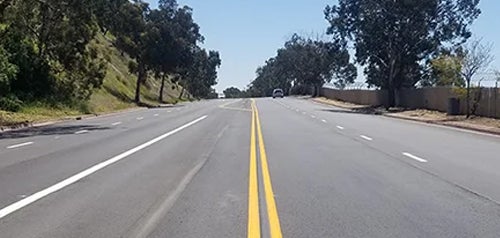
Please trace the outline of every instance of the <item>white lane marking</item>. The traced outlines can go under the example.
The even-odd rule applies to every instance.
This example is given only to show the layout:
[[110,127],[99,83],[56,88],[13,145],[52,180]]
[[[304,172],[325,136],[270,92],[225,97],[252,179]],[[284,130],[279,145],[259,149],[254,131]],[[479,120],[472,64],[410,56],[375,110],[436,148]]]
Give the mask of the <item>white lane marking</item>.
[[143,120],[145,118],[143,117],[138,117],[135,119],[139,120]]
[[321,121],[325,123],[327,123],[327,121],[323,119]]
[[73,134],[82,134],[90,132],[87,130],[79,130],[81,131],[77,131]]
[[336,126],[338,129],[343,130],[344,130],[344,127],[340,126]]
[[33,194],[23,199],[13,203],[4,208],[0,209],[0,219],[38,200],[62,189],[100,170],[125,158],[156,143],[191,126],[207,118],[206,115],[195,120],[181,126],[173,130],[155,138],[140,145],[93,166],[54,185]]
[[167,113],[173,112],[172,111],[172,110],[168,110]]
[[429,162],[428,161],[419,157],[406,152],[401,153],[405,156],[415,160],[419,162],[425,163]]
[[315,115],[311,115],[311,118],[316,118],[316,116]]
[[110,125],[114,126],[119,125],[123,123],[121,122],[115,122]]
[[8,149],[12,149],[25,146],[33,144],[35,142],[26,142],[24,143],[23,143],[12,145],[5,147]]
[[159,114],[154,114],[154,118],[155,117],[159,116]]
[[366,140],[371,141],[374,139],[364,135],[360,135],[360,137]]

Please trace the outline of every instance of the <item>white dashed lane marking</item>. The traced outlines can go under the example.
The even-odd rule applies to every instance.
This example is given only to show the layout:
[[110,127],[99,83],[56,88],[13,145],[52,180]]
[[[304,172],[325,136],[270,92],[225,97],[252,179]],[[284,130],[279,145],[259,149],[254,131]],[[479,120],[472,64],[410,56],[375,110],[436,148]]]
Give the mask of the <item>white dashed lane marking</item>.
[[23,143],[12,145],[5,147],[8,149],[12,149],[21,147],[33,144],[35,142],[26,142],[24,143]]

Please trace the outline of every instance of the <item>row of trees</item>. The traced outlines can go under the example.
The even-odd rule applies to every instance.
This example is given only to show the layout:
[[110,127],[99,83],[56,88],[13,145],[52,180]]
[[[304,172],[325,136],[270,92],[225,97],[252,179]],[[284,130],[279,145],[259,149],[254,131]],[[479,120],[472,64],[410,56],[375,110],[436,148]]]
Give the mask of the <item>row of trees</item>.
[[[325,18],[328,22],[327,34],[332,37],[330,42],[313,41],[295,36],[280,49],[277,56],[269,60],[257,70],[257,77],[248,87],[258,95],[269,94],[268,89],[275,87],[290,88],[291,84],[296,85],[317,87],[332,80],[337,87],[342,88],[347,84],[352,82],[356,75],[354,63],[364,68],[366,83],[371,87],[388,90],[388,107],[396,106],[396,95],[400,89],[420,86],[433,86],[442,84],[443,73],[439,68],[448,67],[459,67],[457,76],[465,81],[452,81],[458,85],[466,84],[470,89],[471,72],[477,72],[478,63],[484,65],[488,60],[479,59],[472,49],[463,48],[463,44],[472,36],[469,27],[480,14],[478,7],[479,0],[429,0],[407,1],[365,0],[339,0],[336,5],[326,7],[324,12]],[[349,64],[348,47],[353,53],[353,62]],[[450,60],[449,54],[460,55]],[[444,72],[450,77],[451,72]]]
[[281,88],[286,92],[296,94],[306,93],[311,87],[313,90],[313,94],[318,95],[321,87],[324,83],[334,80],[337,86],[343,87],[347,84],[354,82],[357,75],[356,68],[350,61],[350,57],[345,45],[338,41],[330,42],[305,38],[295,34],[289,41],[285,43],[284,47],[278,50],[276,56],[266,61],[265,65],[256,70],[257,77],[249,86],[246,93],[252,96],[269,96],[272,92],[274,88]]
[[[199,45],[204,39],[192,17],[192,9],[186,6],[179,6],[175,0],[159,0],[159,9],[150,9],[147,3],[140,0],[21,0],[2,0],[0,4],[0,96],[16,98],[26,101],[45,99],[68,102],[87,100],[95,89],[101,86],[106,73],[107,62],[92,43],[97,34],[104,34],[112,41],[113,45],[132,59],[129,65],[130,72],[137,74],[135,101],[140,104],[140,86],[146,82],[149,74],[162,81],[162,91],[167,77],[179,84],[196,97],[208,97],[213,93],[212,86],[216,84],[217,69],[221,63],[219,52],[202,49]],[[161,90],[159,100],[163,101]]]

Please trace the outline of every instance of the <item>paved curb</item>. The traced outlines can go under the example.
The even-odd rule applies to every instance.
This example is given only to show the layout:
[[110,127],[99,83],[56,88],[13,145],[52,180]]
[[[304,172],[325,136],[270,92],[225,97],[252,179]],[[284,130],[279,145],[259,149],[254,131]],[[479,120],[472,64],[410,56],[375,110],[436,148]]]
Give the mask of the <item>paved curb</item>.
[[97,114],[87,114],[79,115],[57,119],[39,122],[26,122],[20,123],[16,125],[10,126],[0,126],[0,134],[6,132],[19,130],[29,128],[33,128],[46,126],[60,123],[64,122],[80,120],[98,118],[103,118],[120,114],[124,113],[137,111],[149,109],[145,107],[133,107],[135,108],[130,108],[111,112],[107,113]]
[[[489,129],[480,128],[472,126],[463,125],[451,124],[446,122],[440,121],[436,121],[428,119],[417,118],[395,115],[394,115],[390,113],[383,113],[381,115],[386,117],[405,120],[420,122],[430,124],[440,125],[443,126],[468,130],[480,132],[490,134],[496,135],[500,135],[500,128],[499,130]],[[326,102],[322,100],[312,99],[313,101],[327,105],[335,106],[338,107],[351,110],[357,109],[358,108],[349,107]]]

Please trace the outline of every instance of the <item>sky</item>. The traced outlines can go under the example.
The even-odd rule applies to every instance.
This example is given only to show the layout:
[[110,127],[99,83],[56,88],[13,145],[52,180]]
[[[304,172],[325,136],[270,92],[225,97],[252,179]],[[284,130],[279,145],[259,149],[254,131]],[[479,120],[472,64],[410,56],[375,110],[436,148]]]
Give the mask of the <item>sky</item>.
[[[336,4],[336,0],[254,0],[246,1],[224,0],[178,0],[179,5],[187,5],[193,8],[194,19],[201,26],[201,33],[206,37],[202,47],[212,50],[217,50],[221,53],[222,64],[218,74],[218,83],[215,87],[219,93],[228,87],[233,86],[243,89],[255,78],[255,70],[269,58],[274,56],[276,52],[295,32],[305,36],[323,36],[328,26],[323,13],[325,6]],[[488,72],[484,74],[486,81],[493,80],[493,76],[490,72],[494,69],[500,70],[500,31],[495,28],[500,26],[500,18],[498,14],[500,10],[500,0],[480,0],[480,6],[482,13],[471,27],[476,39],[481,39],[485,43],[493,44],[493,55],[496,60],[492,63]],[[157,5],[157,0],[148,0],[154,9]],[[357,80],[363,80],[361,75]]]

